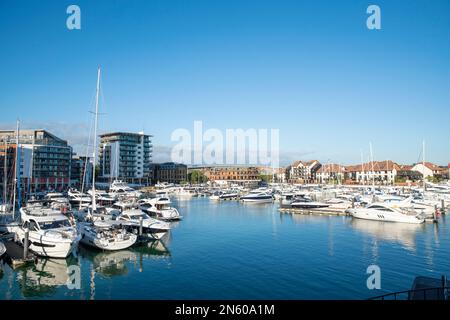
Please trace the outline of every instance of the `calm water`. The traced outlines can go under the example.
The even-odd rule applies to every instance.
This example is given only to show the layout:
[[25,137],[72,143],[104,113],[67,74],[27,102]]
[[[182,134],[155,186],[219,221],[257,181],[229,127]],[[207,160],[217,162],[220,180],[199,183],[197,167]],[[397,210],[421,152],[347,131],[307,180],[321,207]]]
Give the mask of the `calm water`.
[[[0,268],[0,299],[222,299],[362,299],[387,292],[409,289],[416,274],[439,277],[443,274],[450,275],[450,259],[449,222],[442,218],[440,224],[408,225],[356,220],[346,217],[309,216],[282,214],[277,211],[277,204],[243,204],[234,201],[218,203],[205,199],[194,199],[190,201],[174,202],[185,219],[174,225],[170,235],[163,241],[125,251],[106,253],[80,248],[76,256],[66,260],[41,259],[37,265],[12,271],[5,263]],[[366,286],[366,268],[373,264],[380,265],[382,290],[368,290]],[[81,289],[69,290],[65,284],[67,277],[67,267],[75,264],[81,267]]]

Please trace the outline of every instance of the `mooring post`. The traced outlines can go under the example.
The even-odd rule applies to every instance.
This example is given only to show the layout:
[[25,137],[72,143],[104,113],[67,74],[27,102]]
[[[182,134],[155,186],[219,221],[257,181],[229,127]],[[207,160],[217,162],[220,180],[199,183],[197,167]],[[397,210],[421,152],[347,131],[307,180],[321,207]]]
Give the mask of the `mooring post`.
[[27,227],[25,230],[24,244],[23,255],[23,259],[27,259],[28,255],[29,238],[29,230]]
[[433,216],[433,220],[436,221],[437,219],[437,205],[435,205],[434,208]]
[[441,199],[441,211],[444,215],[446,213],[445,208],[445,200],[443,199]]
[[139,219],[139,236],[142,236],[143,230],[143,219],[141,216]]

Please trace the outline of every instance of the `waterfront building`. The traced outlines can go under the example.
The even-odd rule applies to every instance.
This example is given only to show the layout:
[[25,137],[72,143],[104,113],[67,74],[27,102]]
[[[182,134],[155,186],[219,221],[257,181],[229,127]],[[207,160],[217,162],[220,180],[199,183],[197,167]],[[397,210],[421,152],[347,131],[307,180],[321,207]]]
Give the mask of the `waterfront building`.
[[147,185],[151,183],[151,179],[153,174],[151,169],[152,157],[152,146],[151,135],[147,135],[142,132],[137,133],[119,132],[100,134],[99,157],[99,166],[100,172],[99,181],[108,182],[117,179],[130,183]]
[[233,184],[247,186],[256,186],[261,180],[259,171],[257,167],[249,166],[207,166],[203,167],[194,167],[189,169],[194,170],[198,170],[202,172],[212,183],[223,185],[231,185]]
[[91,187],[93,168],[92,162],[90,157],[81,156],[74,154],[71,161],[71,174],[70,185],[75,188],[80,189],[84,180],[84,189]]
[[[36,192],[48,190],[65,190],[69,187],[70,181],[70,168],[72,149],[65,140],[59,138],[47,131],[42,129],[31,130],[19,130],[19,170],[21,186],[22,191],[30,194]],[[12,159],[7,165],[12,166],[6,171],[14,173],[14,162],[16,150],[16,130],[2,130],[0,133],[0,146],[8,146],[7,156]]]
[[398,171],[397,172],[396,179],[397,177],[397,182],[407,182],[405,183],[411,182],[415,182],[421,180],[422,180],[422,175],[420,172],[413,170],[413,166],[411,165],[401,165]]
[[259,167],[257,168],[259,172],[260,175],[268,176],[270,181],[272,182],[279,183],[285,183],[286,181],[286,169],[282,167],[276,168],[271,167],[267,167],[263,166],[265,167]]
[[323,165],[317,170],[316,177],[317,181],[321,183],[339,182],[340,183],[344,181],[345,177],[345,166],[340,165],[338,164],[330,163],[328,164]]
[[442,167],[437,165],[430,162],[426,162],[424,163],[420,162],[413,165],[412,170],[413,170],[418,172],[426,178],[429,177],[438,177],[443,178],[448,177],[448,170],[446,167]]
[[166,162],[168,163],[152,164],[153,170],[154,183],[159,183],[163,182],[179,184],[187,181],[188,169],[186,165],[178,163],[170,162]]
[[390,160],[386,160],[384,161],[375,161],[356,165],[346,166],[345,169],[345,177],[346,183],[371,184],[375,182],[375,184],[394,184],[397,174],[401,167],[396,163]]
[[296,161],[291,165],[286,168],[286,173],[288,182],[293,183],[313,183],[316,179],[316,172],[320,169],[321,165],[319,161],[315,160],[309,161]]

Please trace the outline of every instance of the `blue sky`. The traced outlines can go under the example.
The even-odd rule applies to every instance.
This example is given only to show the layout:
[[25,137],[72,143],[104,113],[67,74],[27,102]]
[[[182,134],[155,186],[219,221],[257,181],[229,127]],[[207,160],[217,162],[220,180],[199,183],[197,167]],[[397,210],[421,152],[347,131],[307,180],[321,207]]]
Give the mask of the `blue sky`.
[[[445,165],[450,159],[450,1],[278,1],[272,0],[112,1],[38,1],[0,0],[0,127],[10,128],[18,117],[25,127],[43,127],[69,140],[80,151],[87,138],[95,88],[97,65],[103,69],[100,130],[144,131],[154,135],[155,160],[164,160],[171,146],[170,135],[177,128],[193,129],[194,120],[202,120],[205,128],[279,128],[282,164],[297,159],[355,163],[360,161],[362,149],[366,161],[372,141],[375,160],[391,159],[401,163],[415,162],[419,159],[422,140],[426,140],[428,160]],[[382,30],[373,31],[366,29],[366,9],[372,3],[381,7]],[[69,31],[66,27],[66,9],[71,3],[81,7],[81,30]]]

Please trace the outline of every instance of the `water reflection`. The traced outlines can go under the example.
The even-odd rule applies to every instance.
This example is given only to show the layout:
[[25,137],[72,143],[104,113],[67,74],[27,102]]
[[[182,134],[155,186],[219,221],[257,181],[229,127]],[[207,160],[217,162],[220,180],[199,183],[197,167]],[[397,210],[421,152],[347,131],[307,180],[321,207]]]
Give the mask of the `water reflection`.
[[89,248],[80,247],[79,253],[82,258],[91,262],[93,271],[105,277],[111,278],[109,277],[122,276],[128,274],[129,270],[129,266],[136,266],[141,273],[143,270],[143,263],[144,259],[153,258],[165,258],[170,257],[170,252],[163,241],[152,241],[127,250],[109,252],[105,251],[94,251]]
[[422,224],[415,224],[397,223],[373,221],[358,219],[352,219],[348,222],[352,228],[365,234],[368,234],[374,237],[374,245],[378,246],[378,240],[385,240],[398,243],[408,250],[415,251],[416,247],[416,237],[417,233],[425,231],[425,226]]
[[25,267],[19,268],[17,271],[17,282],[24,297],[40,297],[54,294],[59,286],[66,285],[68,278],[68,267],[71,265],[77,264],[77,260],[73,258],[65,259],[48,259],[42,258],[37,260],[35,264]]

